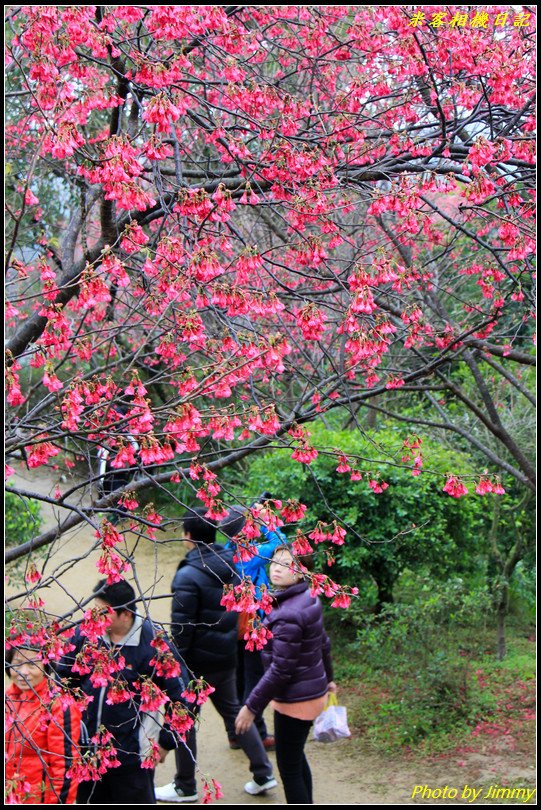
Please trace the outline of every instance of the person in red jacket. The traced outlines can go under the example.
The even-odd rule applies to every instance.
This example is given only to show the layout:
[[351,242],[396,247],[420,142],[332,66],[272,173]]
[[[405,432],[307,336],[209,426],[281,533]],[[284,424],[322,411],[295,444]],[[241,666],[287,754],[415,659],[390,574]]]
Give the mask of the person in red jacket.
[[12,682],[6,693],[6,732],[5,741],[6,763],[5,770],[7,803],[26,804],[74,804],[77,786],[66,776],[79,741],[81,716],[77,706],[63,707],[59,699],[51,699],[49,687],[50,681],[46,665],[42,662],[39,649],[16,647],[8,650],[6,654],[7,670]]

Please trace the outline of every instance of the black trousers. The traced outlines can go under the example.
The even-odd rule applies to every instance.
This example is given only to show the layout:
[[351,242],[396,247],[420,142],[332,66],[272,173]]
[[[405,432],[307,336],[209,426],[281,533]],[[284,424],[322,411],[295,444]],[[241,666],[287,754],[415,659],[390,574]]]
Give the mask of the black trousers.
[[311,771],[304,751],[304,747],[313,722],[294,718],[274,711],[274,725],[276,744],[276,758],[280,775],[284,788],[287,804],[313,804],[312,781]]
[[[237,646],[237,687],[239,700],[241,705],[245,703],[250,693],[264,675],[264,669],[262,661],[261,654],[259,650],[250,651],[245,649],[246,641],[240,640]],[[269,735],[262,712],[255,717],[254,723],[262,740],[266,739]]]
[[[131,473],[121,470],[114,469],[107,465],[106,468],[106,473],[103,479],[102,486],[104,495],[107,495],[119,488],[128,484],[131,478]],[[125,506],[115,505],[115,513],[109,513],[112,515],[116,514],[117,519],[121,519],[129,513]]]
[[[223,719],[229,736],[235,736],[234,727],[236,717],[240,709],[237,693],[235,669],[226,671],[204,674],[203,679],[216,689],[209,697],[217,711]],[[175,786],[188,795],[193,795],[197,792],[196,771],[197,751],[195,723],[186,735],[186,745],[181,744],[175,751],[177,770],[175,778]],[[256,728],[253,724],[247,732],[237,737],[239,743],[249,761],[249,766],[254,778],[262,783],[272,776],[272,767]],[[192,704],[190,711],[197,715],[202,707]]]
[[99,781],[81,782],[78,787],[76,800],[77,804],[100,804],[104,805],[117,804],[137,805],[156,804],[154,789],[154,769],[142,769],[139,765],[130,766],[126,765],[111,769],[101,776]]

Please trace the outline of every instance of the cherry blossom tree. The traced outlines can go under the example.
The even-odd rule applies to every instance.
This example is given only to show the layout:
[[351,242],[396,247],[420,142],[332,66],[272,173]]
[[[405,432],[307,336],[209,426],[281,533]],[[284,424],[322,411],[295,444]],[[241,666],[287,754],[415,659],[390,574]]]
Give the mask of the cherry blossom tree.
[[[487,461],[472,482],[451,469],[440,488],[456,498],[473,486],[481,494],[503,492],[498,474],[511,475],[526,488],[535,487],[532,443],[508,416],[512,409],[532,410],[533,329],[535,21],[533,8],[381,6],[12,6],[7,7],[7,257],[7,474],[19,463],[63,472],[76,466],[78,480],[54,501],[65,516],[58,526],[8,551],[7,560],[19,559],[85,521],[93,525],[102,553],[99,569],[111,579],[124,576],[130,563],[115,551],[120,533],[106,520],[121,499],[138,531],[154,537],[162,518],[156,511],[139,508],[139,492],[181,482],[219,520],[229,499],[219,480],[220,471],[249,455],[272,446],[307,465],[324,450],[311,441],[309,423],[333,409],[348,408],[353,430],[367,411],[386,413],[421,436],[424,428],[450,432]],[[97,453],[106,447],[113,468],[131,470],[132,481],[111,494],[97,496]],[[267,503],[269,524],[296,521],[303,506],[286,500]],[[345,605],[349,596],[327,576],[313,586]],[[338,525],[323,532],[324,542],[343,542]],[[419,475],[423,455],[416,450],[405,462]],[[365,459],[345,459],[362,479]],[[23,498],[37,495],[10,483]]]

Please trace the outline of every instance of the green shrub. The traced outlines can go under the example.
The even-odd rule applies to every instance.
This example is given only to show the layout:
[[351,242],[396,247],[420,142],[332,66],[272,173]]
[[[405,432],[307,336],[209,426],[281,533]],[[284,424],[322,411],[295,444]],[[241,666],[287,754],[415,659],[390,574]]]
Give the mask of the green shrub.
[[28,541],[39,534],[42,523],[41,512],[39,503],[34,500],[16,495],[15,493],[7,491],[5,495],[5,541],[6,545],[11,546],[19,545]]
[[[474,587],[462,578],[454,577],[443,583],[436,583],[429,577],[417,577],[416,598],[410,602],[401,602],[386,606],[380,615],[368,614],[357,618],[357,643],[363,659],[374,670],[396,669],[404,665],[407,669],[411,664],[427,666],[435,652],[442,649],[442,639],[447,632],[452,634],[458,648],[472,654],[485,649],[484,636],[478,629],[485,627],[487,618],[490,614],[491,599],[488,587],[484,584]],[[471,627],[476,627],[472,649]],[[356,611],[355,604],[350,610]],[[477,640],[481,646],[477,648]]]
[[536,579],[535,570],[528,565],[526,561],[522,560],[517,564],[510,582],[510,592],[509,596],[510,608],[510,614],[524,622],[534,624],[536,616]]
[[[427,472],[415,477],[407,466],[388,462],[401,456],[404,436],[394,429],[384,429],[372,434],[362,434],[358,431],[332,431],[313,423],[311,442],[319,448],[327,448],[308,466],[291,459],[291,448],[274,450],[251,461],[244,476],[245,495],[254,497],[264,488],[278,498],[299,500],[308,507],[305,521],[298,524],[300,529],[313,528],[318,519],[330,525],[336,518],[347,531],[346,543],[336,550],[336,564],[330,573],[340,583],[358,586],[363,594],[368,592],[379,611],[384,603],[393,602],[395,586],[404,570],[429,570],[432,577],[442,580],[450,573],[466,575],[476,567],[477,558],[484,552],[488,532],[486,506],[478,495],[455,499],[442,492],[446,470],[456,470],[467,476],[475,474],[468,456],[448,450],[430,439],[423,440],[423,450]],[[374,493],[365,477],[358,481],[336,471],[338,461],[333,449],[343,452],[352,460],[357,458],[360,469],[371,471],[371,477],[390,484],[382,493]]]
[[464,732],[492,713],[497,700],[478,682],[475,659],[493,654],[486,625],[491,601],[488,587],[481,582],[474,586],[458,576],[436,584],[429,575],[415,576],[409,570],[397,590],[412,601],[387,605],[380,615],[356,613],[356,642],[349,637],[345,645],[334,643],[336,678],[362,683],[362,698],[355,705],[352,720],[375,748],[389,752],[407,746],[418,746],[421,742],[430,751],[447,746],[449,739]]

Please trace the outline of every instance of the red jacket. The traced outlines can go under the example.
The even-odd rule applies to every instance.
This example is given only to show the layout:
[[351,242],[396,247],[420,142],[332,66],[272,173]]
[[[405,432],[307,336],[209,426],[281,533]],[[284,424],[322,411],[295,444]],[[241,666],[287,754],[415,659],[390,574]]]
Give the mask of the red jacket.
[[[6,793],[12,793],[18,804],[74,804],[77,785],[66,778],[80,733],[80,711],[76,706],[63,710],[59,700],[50,701],[47,676],[34,689],[21,690],[13,683],[6,692],[6,714],[7,728],[5,740],[6,756]],[[25,790],[29,784],[30,791]]]

